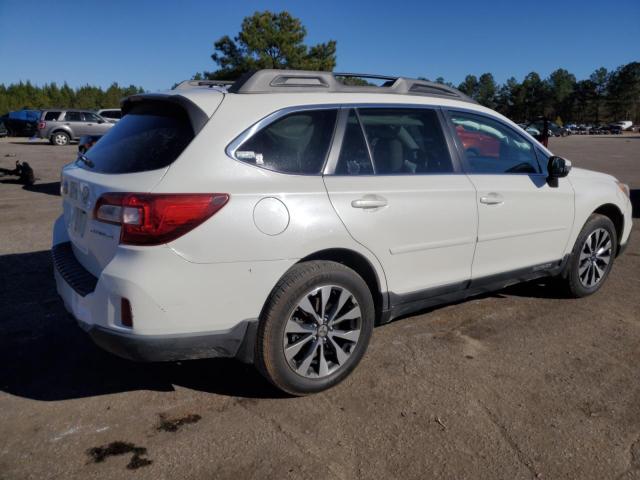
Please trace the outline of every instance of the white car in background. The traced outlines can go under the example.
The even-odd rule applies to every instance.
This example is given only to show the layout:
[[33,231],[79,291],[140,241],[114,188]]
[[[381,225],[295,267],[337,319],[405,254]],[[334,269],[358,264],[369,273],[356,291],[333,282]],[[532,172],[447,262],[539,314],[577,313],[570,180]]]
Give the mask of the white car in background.
[[102,109],[95,112],[99,115],[104,118],[108,121],[112,123],[117,123],[122,117],[122,113],[120,109]]
[[623,131],[631,129],[633,125],[633,122],[629,120],[630,121],[621,121],[613,123],[612,125],[619,126]]
[[70,312],[100,346],[123,357],[139,360],[173,360],[209,357],[234,357],[251,362],[276,386],[296,396],[320,391],[339,383],[355,368],[366,350],[374,325],[429,307],[542,276],[558,276],[572,297],[594,294],[607,278],[615,258],[626,246],[632,223],[629,188],[608,175],[571,167],[569,161],[555,156],[514,123],[447,86],[405,78],[387,78],[383,87],[346,85],[330,72],[264,70],[245,77],[228,89],[206,84],[161,93],[133,95],[123,102],[124,118],[76,162],[63,168],[61,182],[63,214],[54,225],[52,250],[58,291]]

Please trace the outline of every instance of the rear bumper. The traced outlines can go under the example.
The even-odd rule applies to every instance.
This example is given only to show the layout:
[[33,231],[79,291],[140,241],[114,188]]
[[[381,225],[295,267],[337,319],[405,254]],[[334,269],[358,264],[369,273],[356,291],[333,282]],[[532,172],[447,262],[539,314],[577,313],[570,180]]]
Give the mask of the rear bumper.
[[[256,320],[252,319],[241,321],[229,328],[211,331],[163,334],[147,334],[116,325],[95,323],[96,319],[113,308],[109,306],[108,296],[98,290],[98,280],[82,267],[74,256],[69,241],[52,247],[52,254],[57,290],[70,314],[75,318],[81,328],[86,331],[96,344],[105,350],[118,356],[135,361],[172,361],[204,358],[237,357],[244,361],[251,361],[253,357],[253,342]],[[161,311],[157,311],[155,315],[161,315]]]
[[228,330],[195,334],[175,335],[140,335],[115,330],[78,321],[81,328],[86,331],[95,343],[103,349],[120,357],[136,361],[152,362],[159,361],[172,361],[203,358],[238,357],[245,359],[253,353],[249,349],[250,342],[244,342],[248,332],[254,331],[251,327],[255,322],[245,321]]

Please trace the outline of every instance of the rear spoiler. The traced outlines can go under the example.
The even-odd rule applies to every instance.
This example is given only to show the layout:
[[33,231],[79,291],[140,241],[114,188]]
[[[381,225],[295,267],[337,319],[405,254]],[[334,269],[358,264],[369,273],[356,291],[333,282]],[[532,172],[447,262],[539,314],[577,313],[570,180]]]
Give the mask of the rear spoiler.
[[124,98],[121,102],[122,115],[126,115],[134,105],[147,101],[154,102],[167,102],[179,106],[185,110],[188,115],[195,133],[196,134],[201,130],[209,119],[206,113],[193,102],[180,94],[172,95],[153,93],[147,94],[137,94]]

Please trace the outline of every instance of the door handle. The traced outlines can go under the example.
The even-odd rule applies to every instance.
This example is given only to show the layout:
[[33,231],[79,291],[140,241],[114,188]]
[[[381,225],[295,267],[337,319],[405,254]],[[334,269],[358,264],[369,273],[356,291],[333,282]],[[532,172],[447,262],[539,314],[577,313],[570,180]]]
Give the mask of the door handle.
[[353,208],[370,209],[383,207],[387,205],[387,199],[373,195],[366,195],[359,199],[351,201],[351,205]]
[[500,194],[492,192],[493,193],[490,193],[485,196],[481,196],[480,199],[480,203],[482,203],[488,205],[498,205],[504,203],[504,198]]

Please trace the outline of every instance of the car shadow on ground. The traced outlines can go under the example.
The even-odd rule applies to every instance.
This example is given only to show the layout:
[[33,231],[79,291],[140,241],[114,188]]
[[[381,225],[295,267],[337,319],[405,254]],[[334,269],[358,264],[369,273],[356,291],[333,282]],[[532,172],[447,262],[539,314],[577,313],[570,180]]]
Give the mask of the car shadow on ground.
[[32,140],[24,139],[26,140],[18,141],[14,141],[8,142],[14,145],[40,145],[44,146],[57,147],[56,145],[52,145],[48,140],[42,139],[38,139]]
[[22,189],[32,192],[41,193],[56,196],[60,196],[60,181],[44,183],[36,183],[32,185],[25,185]]
[[118,358],[98,348],[67,313],[56,292],[49,250],[31,253],[0,256],[0,304],[3,310],[0,319],[0,389],[12,395],[43,401],[55,401],[139,390],[172,391],[175,385],[206,392],[232,396],[255,398],[279,398],[284,396],[263,378],[253,367],[231,359],[199,360],[169,363],[137,363]]
[[[60,182],[37,183],[36,179],[36,183],[32,185],[24,185],[23,189],[27,191],[46,194],[56,196],[60,196]],[[16,179],[4,179],[0,180],[0,184],[23,184],[20,180]]]

